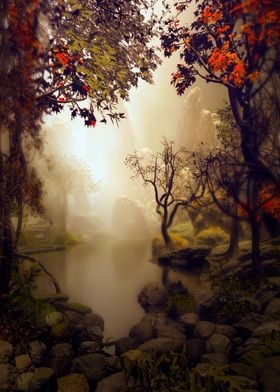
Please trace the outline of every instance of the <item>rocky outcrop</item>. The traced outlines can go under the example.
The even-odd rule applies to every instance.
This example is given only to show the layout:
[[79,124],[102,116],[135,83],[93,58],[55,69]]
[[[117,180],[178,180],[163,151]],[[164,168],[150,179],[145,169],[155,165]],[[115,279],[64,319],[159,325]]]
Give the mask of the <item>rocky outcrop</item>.
[[167,265],[173,267],[177,267],[186,269],[191,271],[198,272],[207,266],[209,266],[209,262],[207,260],[207,256],[209,256],[211,252],[211,248],[188,248],[166,254],[158,258],[159,264]]

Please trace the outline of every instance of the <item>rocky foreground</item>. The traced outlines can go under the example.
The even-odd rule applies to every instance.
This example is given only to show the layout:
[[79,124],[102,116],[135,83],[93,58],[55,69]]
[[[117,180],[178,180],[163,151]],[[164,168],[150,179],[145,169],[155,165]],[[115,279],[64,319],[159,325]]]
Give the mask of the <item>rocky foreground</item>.
[[[128,380],[123,371],[124,356],[132,352],[163,353],[167,351],[181,352],[184,347],[187,357],[188,367],[204,378],[217,366],[227,365],[227,372],[241,389],[248,392],[278,392],[280,383],[280,284],[279,259],[268,259],[264,263],[267,267],[268,279],[248,298],[249,308],[237,319],[230,314],[226,315],[217,313],[217,307],[220,300],[215,294],[211,294],[200,303],[187,303],[188,312],[180,302],[170,305],[170,296],[187,294],[187,290],[179,284],[173,284],[168,287],[149,284],[139,294],[139,302],[146,312],[142,320],[131,328],[129,335],[111,343],[115,348],[115,355],[109,354],[106,350],[107,343],[103,340],[104,320],[87,307],[69,302],[67,296],[55,294],[43,299],[52,305],[52,310],[45,315],[43,328],[35,340],[23,339],[22,345],[11,344],[8,340],[0,340],[0,391],[7,392],[18,391],[35,392],[42,391],[79,392],[94,391],[101,392],[134,391],[138,390],[132,378]],[[239,262],[232,265],[230,269],[225,267],[224,274],[234,271],[242,277],[248,268],[247,258],[243,254],[242,269]]]

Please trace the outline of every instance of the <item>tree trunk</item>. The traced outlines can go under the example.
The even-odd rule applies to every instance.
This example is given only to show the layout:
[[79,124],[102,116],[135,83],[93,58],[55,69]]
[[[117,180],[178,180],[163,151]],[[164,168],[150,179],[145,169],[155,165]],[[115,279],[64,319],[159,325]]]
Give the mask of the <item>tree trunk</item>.
[[171,242],[171,238],[168,232],[168,230],[167,225],[165,221],[163,221],[161,226],[161,230],[164,241],[166,246],[169,247],[170,247],[172,240]]
[[228,259],[229,259],[236,255],[238,251],[239,247],[239,239],[240,227],[240,223],[237,219],[233,219],[232,217],[231,227],[230,238],[230,242],[229,247],[224,256]]
[[251,247],[252,257],[252,264],[253,272],[256,278],[260,279],[263,275],[263,271],[260,258],[260,240],[259,221],[258,223],[254,217],[250,219],[251,228],[251,232],[252,240],[251,238],[252,243]]

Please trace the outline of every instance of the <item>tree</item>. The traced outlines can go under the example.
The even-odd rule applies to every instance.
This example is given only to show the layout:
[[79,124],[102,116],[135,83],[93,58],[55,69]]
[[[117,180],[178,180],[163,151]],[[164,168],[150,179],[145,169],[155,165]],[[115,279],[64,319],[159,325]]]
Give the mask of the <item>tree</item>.
[[[279,24],[280,10],[277,4],[271,0],[230,0],[222,1],[203,0],[195,2],[194,21],[189,25],[180,25],[178,18],[168,21],[166,31],[162,36],[162,44],[166,57],[178,50],[185,64],[178,64],[178,71],[173,74],[172,82],[180,95],[200,77],[208,82],[220,84],[227,88],[232,112],[239,129],[241,140],[241,150],[250,175],[248,188],[250,204],[254,204],[256,196],[264,181],[271,180],[278,189],[279,185],[273,174],[259,159],[259,148],[263,130],[255,126],[258,114],[255,109],[254,104],[260,92],[264,90],[272,76],[278,70],[279,58],[279,47],[280,29]],[[252,236],[252,257],[256,266],[260,269],[258,234]],[[177,2],[176,6],[178,14],[184,13],[192,2],[191,0]]]
[[[250,173],[246,164],[245,166],[241,150],[240,139],[236,138],[234,130],[237,125],[228,106],[218,111],[220,122],[216,125],[218,134],[219,144],[217,148],[208,155],[197,156],[197,170],[205,179],[205,184],[213,199],[213,200],[220,210],[232,219],[231,238],[230,246],[226,255],[231,257],[238,247],[239,221],[247,222],[250,226],[252,235],[259,236],[259,226],[265,214],[269,216],[271,220],[279,221],[279,202],[280,196],[279,192],[275,189],[273,184],[264,184],[259,190],[254,200],[254,204],[251,203],[250,194]],[[277,147],[270,144],[270,150],[265,150],[269,157],[277,153]],[[259,271],[259,266],[255,264],[253,259],[253,269],[256,275]],[[265,156],[261,157],[264,161]]]
[[172,240],[168,232],[173,222],[179,208],[186,208],[203,194],[203,188],[200,181],[195,184],[187,166],[191,164],[192,155],[183,148],[174,149],[174,142],[163,139],[162,144],[162,152],[154,154],[145,163],[145,158],[137,153],[128,156],[126,160],[126,164],[134,173],[133,178],[139,178],[143,181],[144,185],[150,184],[154,191],[154,196],[156,204],[156,212],[161,216],[161,232],[166,245],[172,247]]
[[[11,213],[22,211],[25,200],[30,200],[30,206],[34,211],[41,212],[41,199],[40,183],[26,158],[26,150],[41,147],[40,128],[43,114],[60,112],[65,106],[69,106],[73,117],[80,116],[87,126],[95,126],[96,122],[95,109],[100,110],[103,117],[101,121],[106,121],[104,113],[108,113],[112,120],[119,120],[124,115],[116,113],[114,106],[119,97],[126,98],[130,87],[137,84],[138,77],[150,81],[151,73],[158,61],[150,42],[153,34],[151,30],[153,17],[144,19],[142,8],[148,8],[153,3],[143,0],[130,2],[105,0],[85,1],[81,2],[71,1],[3,0],[0,4],[0,65],[1,69],[0,92],[0,271],[0,293],[7,293],[12,267],[16,262],[14,230],[11,221]],[[45,34],[41,34],[46,20]],[[116,34],[117,40],[112,38],[112,33]],[[83,100],[85,105],[80,105]]]

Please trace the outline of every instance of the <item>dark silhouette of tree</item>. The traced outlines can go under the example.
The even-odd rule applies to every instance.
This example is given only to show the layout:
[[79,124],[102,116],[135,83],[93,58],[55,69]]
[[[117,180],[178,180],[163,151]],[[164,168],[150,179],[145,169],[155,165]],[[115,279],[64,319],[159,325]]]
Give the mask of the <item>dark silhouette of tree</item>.
[[83,119],[86,126],[95,126],[97,120],[96,111],[101,111],[102,121],[106,123],[106,116],[116,121],[124,117],[123,113],[118,113],[115,107],[119,97],[127,100],[129,87],[136,86],[139,78],[151,81],[151,72],[159,61],[150,42],[153,35],[154,17],[151,12],[151,19],[144,17],[144,9],[152,10],[153,3],[145,0],[128,2],[107,0],[85,1],[72,1],[2,0],[0,4],[0,66],[1,70],[0,91],[0,293],[7,293],[12,267],[17,259],[15,253],[15,235],[11,220],[12,213],[18,215],[19,219],[17,238],[20,230],[23,205],[28,203],[34,212],[42,213],[41,196],[41,182],[34,169],[30,167],[26,154],[26,150],[35,149],[40,150],[41,145],[40,130],[43,114],[48,113],[58,113],[66,106],[70,107],[72,118],[79,117]]
[[[208,82],[220,84],[227,88],[230,103],[233,115],[239,129],[241,141],[241,149],[245,164],[248,169],[250,183],[248,187],[249,197],[251,205],[255,204],[255,198],[264,181],[269,180],[275,182],[274,176],[259,158],[260,154],[259,148],[263,130],[255,126],[258,113],[255,109],[255,100],[264,89],[279,66],[280,10],[278,4],[270,0],[266,1],[258,0],[235,0],[219,1],[202,0],[195,2],[194,21],[190,24],[181,24],[177,17],[167,22],[166,32],[162,36],[162,45],[167,57],[179,49],[183,64],[179,64],[177,72],[173,74],[172,82],[180,95],[200,77]],[[252,255],[256,268],[261,269],[259,258],[259,247],[257,231],[255,231],[256,235],[252,236]],[[177,14],[184,14],[192,2],[191,0],[176,2]],[[274,185],[279,188],[279,183]]]
[[190,171],[188,168],[192,161],[193,155],[182,148],[174,148],[174,142],[163,139],[162,144],[162,152],[152,155],[146,159],[138,153],[130,155],[126,158],[126,164],[134,173],[133,178],[139,178],[143,181],[144,185],[149,185],[153,188],[156,205],[156,212],[161,216],[161,232],[166,245],[172,248],[172,241],[168,231],[172,225],[177,212],[179,208],[186,208],[190,205],[203,194],[204,189],[201,181],[194,182]]

